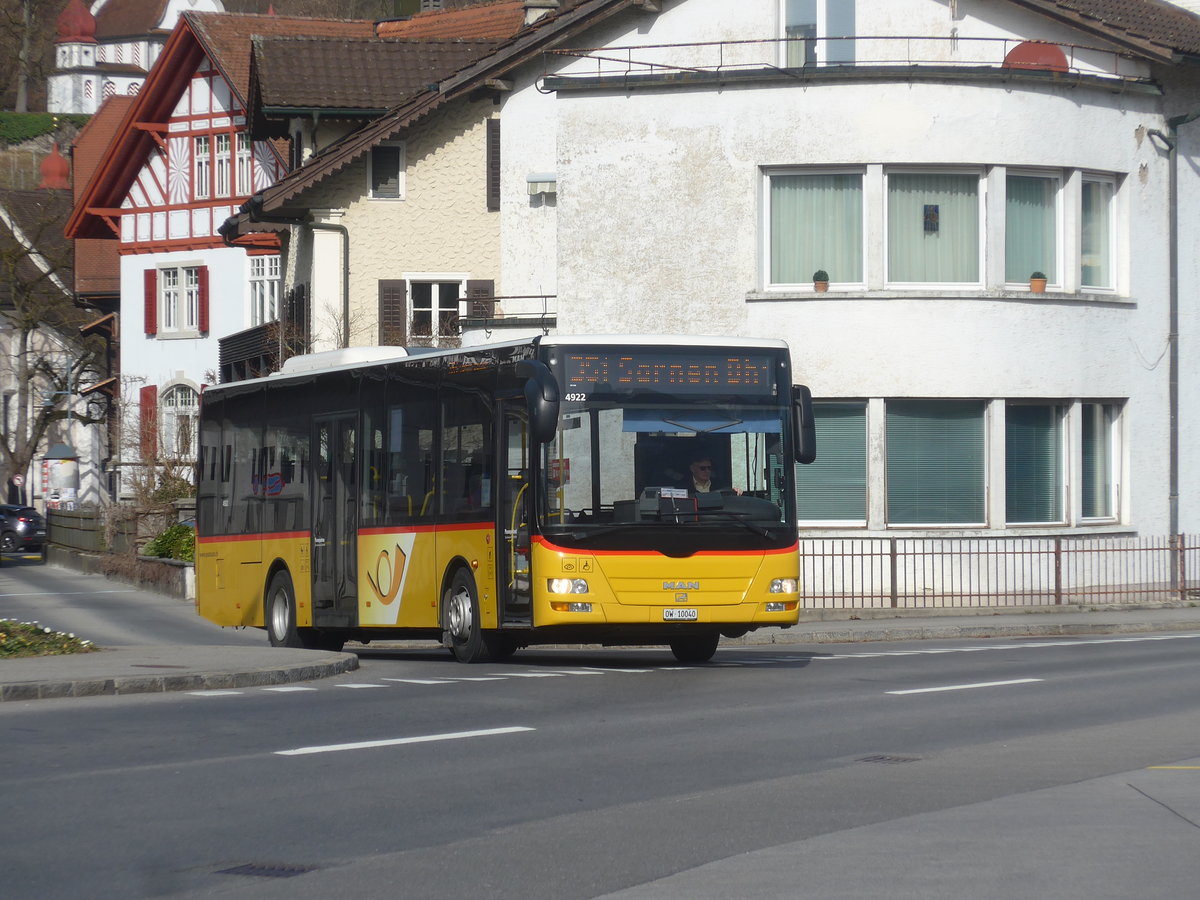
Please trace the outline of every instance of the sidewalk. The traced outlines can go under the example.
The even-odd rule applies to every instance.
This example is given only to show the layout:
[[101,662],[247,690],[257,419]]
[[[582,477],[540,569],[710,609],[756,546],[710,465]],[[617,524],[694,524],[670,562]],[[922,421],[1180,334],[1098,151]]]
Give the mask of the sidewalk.
[[[85,654],[0,660],[0,702],[40,699],[155,692],[241,688],[313,680],[358,669],[356,654],[268,647],[264,635],[263,646],[175,646],[118,648]],[[1200,607],[1185,607],[1023,610],[941,614],[936,611],[852,610],[808,611],[804,617],[823,615],[842,617],[803,621],[789,629],[764,629],[737,639],[723,639],[719,653],[743,646],[934,640],[993,639],[1200,631]]]

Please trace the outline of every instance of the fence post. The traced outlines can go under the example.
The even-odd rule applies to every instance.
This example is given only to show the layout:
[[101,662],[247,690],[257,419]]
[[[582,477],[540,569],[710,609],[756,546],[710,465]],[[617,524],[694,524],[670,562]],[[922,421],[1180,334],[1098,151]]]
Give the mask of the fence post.
[[898,604],[897,575],[897,539],[892,537],[889,541],[890,573],[890,600],[892,608],[896,608]]
[[1177,599],[1180,604],[1186,603],[1187,597],[1186,558],[1185,548],[1186,543],[1182,534],[1171,535],[1170,542],[1173,555],[1176,561],[1175,571],[1177,578]]
[[1054,538],[1054,562],[1055,576],[1054,599],[1055,605],[1062,605],[1062,553],[1061,538]]

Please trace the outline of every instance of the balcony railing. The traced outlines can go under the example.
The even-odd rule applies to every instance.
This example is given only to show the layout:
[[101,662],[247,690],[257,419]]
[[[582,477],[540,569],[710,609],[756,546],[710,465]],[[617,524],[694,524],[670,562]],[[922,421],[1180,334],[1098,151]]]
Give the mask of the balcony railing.
[[[917,36],[855,37],[800,37],[549,50],[546,54],[546,84],[551,90],[624,79],[631,83],[660,80],[733,79],[771,74],[802,78],[823,75],[846,77],[870,74],[869,70],[939,68],[1051,73],[1060,77],[1086,77],[1132,83],[1149,83],[1145,64],[1115,50],[1070,44],[1002,38]],[[579,60],[561,68],[563,57]]]

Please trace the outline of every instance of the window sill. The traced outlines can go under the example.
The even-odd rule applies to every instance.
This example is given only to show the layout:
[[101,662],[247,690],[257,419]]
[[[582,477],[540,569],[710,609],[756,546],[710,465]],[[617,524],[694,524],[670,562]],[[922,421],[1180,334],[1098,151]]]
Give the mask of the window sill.
[[1117,523],[1108,522],[1094,525],[1041,525],[1013,526],[997,528],[946,526],[892,526],[885,529],[872,529],[865,527],[829,526],[800,524],[798,530],[800,539],[883,539],[912,540],[935,539],[1040,538],[1107,536],[1137,536],[1136,529]]
[[155,335],[146,336],[160,340],[194,340],[207,336],[199,331],[160,331]]
[[933,300],[983,300],[1016,301],[1039,304],[1062,303],[1134,307],[1138,304],[1135,298],[1106,293],[1068,292],[1051,292],[1034,294],[1026,290],[986,290],[896,289],[876,290],[832,288],[826,292],[790,289],[746,292],[746,303],[773,302],[811,302],[856,300],[875,301],[924,299]]

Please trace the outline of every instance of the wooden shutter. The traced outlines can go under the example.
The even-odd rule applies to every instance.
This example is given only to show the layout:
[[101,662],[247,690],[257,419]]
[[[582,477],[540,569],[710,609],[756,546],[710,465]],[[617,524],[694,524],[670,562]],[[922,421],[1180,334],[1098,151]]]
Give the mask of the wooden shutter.
[[466,296],[470,318],[492,318],[494,314],[495,298],[494,280],[466,280]]
[[201,334],[206,334],[209,330],[209,271],[207,267],[199,267],[198,272],[198,329]]
[[144,330],[146,335],[157,335],[157,270],[152,268],[144,271]]
[[497,212],[500,208],[500,172],[501,156],[500,133],[500,120],[493,118],[487,120],[486,143],[486,194],[487,210]]
[[157,454],[157,436],[158,422],[157,385],[150,385],[141,388],[139,392],[139,403],[140,447],[142,458],[146,460],[155,458]]
[[378,344],[383,345],[404,345],[406,338],[406,298],[407,284],[405,280],[378,280]]

